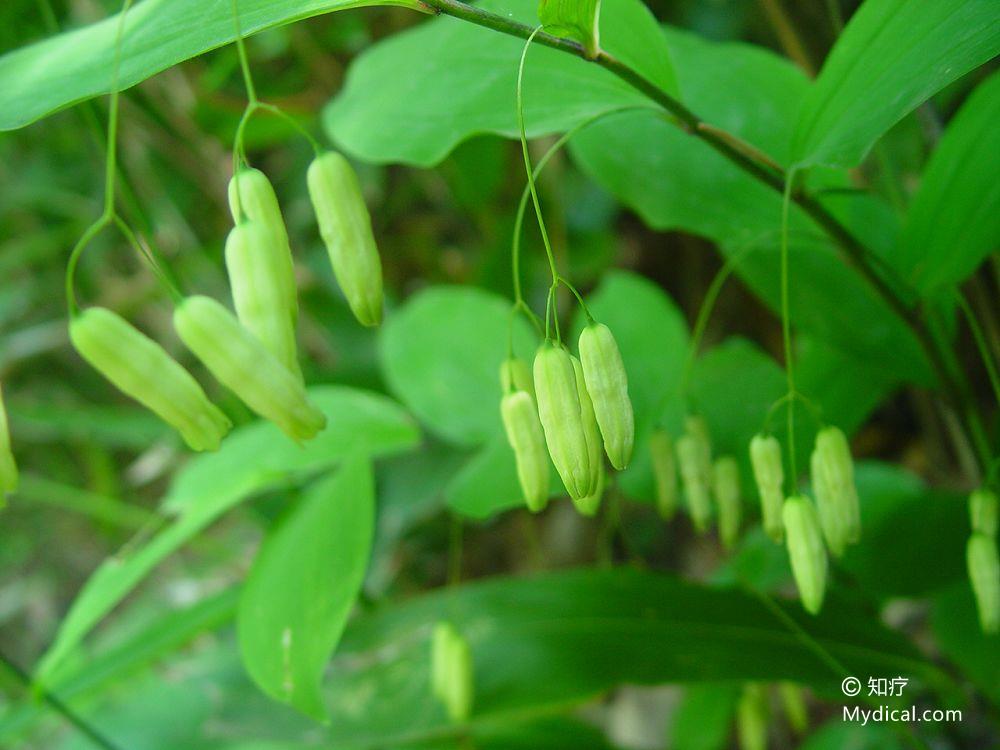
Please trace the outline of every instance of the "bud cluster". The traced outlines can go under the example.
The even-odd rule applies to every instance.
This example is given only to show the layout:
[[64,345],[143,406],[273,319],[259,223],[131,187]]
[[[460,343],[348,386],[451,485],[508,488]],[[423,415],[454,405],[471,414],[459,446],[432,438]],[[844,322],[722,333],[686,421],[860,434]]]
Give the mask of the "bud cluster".
[[576,509],[583,515],[596,515],[603,494],[606,478],[603,458],[606,454],[615,468],[624,469],[630,462],[634,438],[634,417],[628,393],[625,368],[613,336],[606,326],[592,322],[581,334],[579,346],[581,358],[574,357],[563,345],[547,341],[537,350],[532,369],[517,357],[509,357],[500,366],[500,379],[503,391],[501,411],[508,441],[514,451],[521,488],[529,509],[537,512],[545,507],[548,494],[550,457]]

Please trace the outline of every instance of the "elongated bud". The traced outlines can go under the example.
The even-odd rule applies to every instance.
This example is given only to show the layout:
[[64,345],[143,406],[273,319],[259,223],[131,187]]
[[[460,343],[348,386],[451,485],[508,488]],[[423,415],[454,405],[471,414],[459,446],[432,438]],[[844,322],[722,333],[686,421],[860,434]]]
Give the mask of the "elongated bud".
[[733,547],[738,540],[742,513],[742,498],[740,488],[739,468],[735,459],[730,456],[722,456],[713,463],[712,478],[712,485],[718,510],[718,521],[720,538],[727,549]]
[[183,342],[205,365],[219,381],[230,389],[254,411],[273,422],[296,441],[309,440],[326,425],[326,418],[307,398],[303,385],[224,307],[213,299],[202,296],[192,296],[184,300],[174,311],[174,326]]
[[533,399],[526,391],[520,390],[505,394],[501,402],[501,415],[508,441],[515,454],[518,478],[528,508],[533,512],[539,512],[547,506],[549,491],[549,461],[542,429]]
[[853,463],[848,442],[843,432],[838,427],[826,427],[817,434],[812,463],[813,481],[817,487],[822,487],[825,494],[824,500],[817,500],[822,504],[829,503],[832,507],[829,512],[839,519],[838,523],[843,525],[843,537],[846,543],[856,543],[860,538],[860,515],[858,495],[855,484]]
[[993,634],[1000,632],[1000,558],[997,551],[997,542],[995,538],[978,532],[971,535],[967,545],[967,562],[969,575],[976,602],[981,626],[984,633]]
[[608,458],[616,469],[623,470],[630,463],[634,441],[634,418],[632,405],[629,397],[626,371],[617,345],[609,328],[604,324],[592,323],[586,327],[580,335],[579,344],[580,357],[587,389],[593,402],[594,410]]
[[597,485],[595,491],[590,495],[586,497],[578,499],[572,498],[573,505],[582,516],[592,517],[596,515],[601,503],[605,489],[606,481],[606,473],[601,466]]
[[589,461],[591,469],[590,493],[587,497],[592,499],[596,494],[598,503],[600,498],[599,486],[602,482],[604,472],[602,446],[593,403],[586,385],[581,362],[575,357],[571,357],[575,373],[578,396],[581,406],[581,417],[588,450]]
[[0,386],[0,505],[2,505],[6,495],[16,491],[18,484],[18,470],[12,452],[6,412],[3,399],[2,388]]
[[456,723],[464,722],[470,716],[474,697],[474,678],[471,651],[467,641],[450,623],[440,622],[435,626],[432,642],[431,671],[432,692],[443,704],[450,719]]
[[522,358],[512,356],[505,359],[500,365],[500,376],[502,393],[506,394],[515,391],[525,391],[534,399],[534,385],[531,370],[526,362]]
[[678,498],[677,471],[673,442],[669,434],[663,428],[657,428],[651,433],[649,445],[656,488],[656,499],[657,509],[661,517],[665,520],[672,518],[676,511]]
[[74,347],[85,360],[120,390],[143,405],[177,430],[190,448],[197,451],[216,450],[231,426],[229,419],[210,401],[194,378],[156,342],[139,331],[117,314],[105,308],[91,307],[75,316],[69,324],[69,335]]
[[695,529],[700,532],[706,531],[710,524],[712,510],[710,493],[712,465],[710,444],[707,425],[701,416],[689,416],[685,422],[685,434],[677,441],[676,450],[680,474],[689,510]]
[[750,447],[751,464],[761,503],[762,519],[764,530],[776,543],[782,541],[784,534],[784,527],[782,519],[782,507],[784,500],[783,486],[784,478],[780,443],[775,437],[758,434],[751,440]]
[[837,558],[841,557],[848,543],[848,520],[844,511],[844,507],[838,500],[836,492],[828,486],[826,473],[823,469],[821,456],[818,450],[814,450],[811,457],[812,488],[816,498],[816,505],[824,538],[832,555]]
[[998,499],[995,493],[985,488],[981,488],[970,494],[969,503],[970,519],[972,531],[996,538],[998,530]]
[[543,429],[549,454],[570,496],[579,499],[592,494],[594,478],[590,458],[590,452],[584,428],[575,370],[571,356],[565,349],[545,343],[536,354],[533,369],[535,389],[539,416]]
[[747,683],[744,687],[737,709],[737,732],[741,750],[766,750],[767,746],[769,713],[766,693],[761,685]]
[[225,257],[236,313],[239,320],[298,380],[302,378],[297,358],[294,322],[296,314],[291,308],[276,269],[284,265],[286,261],[276,249],[273,238],[259,222],[245,221],[232,229],[226,241]]
[[805,734],[808,729],[808,712],[803,691],[797,684],[789,682],[781,682],[779,686],[779,693],[788,723],[795,733],[801,736]]
[[823,541],[819,518],[811,500],[806,495],[796,495],[785,500],[783,507],[783,518],[787,545],[793,574],[804,608],[814,615],[821,609],[825,593],[828,562],[826,551]]
[[273,187],[264,173],[254,168],[246,168],[237,172],[229,183],[228,196],[231,213],[235,224],[239,225],[244,217],[262,226],[269,235],[268,249],[272,262],[271,269],[274,284],[281,291],[283,303],[282,307],[290,313],[292,326],[296,324],[298,312],[297,289],[294,270],[294,264],[286,228]]
[[382,321],[383,289],[381,263],[371,226],[370,216],[356,175],[350,164],[341,154],[330,151],[315,159],[307,170],[308,189],[321,234],[328,251],[335,276],[357,320],[365,326],[376,326]]

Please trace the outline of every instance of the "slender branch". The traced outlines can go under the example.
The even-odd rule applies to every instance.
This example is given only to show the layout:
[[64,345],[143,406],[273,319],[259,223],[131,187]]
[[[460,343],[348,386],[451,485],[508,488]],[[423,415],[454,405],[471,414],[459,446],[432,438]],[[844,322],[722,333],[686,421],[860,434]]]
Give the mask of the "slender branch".
[[[937,341],[908,295],[905,299],[885,277],[886,265],[863,244],[812,195],[801,189],[792,191],[790,199],[822,228],[841,249],[851,264],[887,303],[911,330],[928,358],[947,397],[966,424],[966,429],[970,436],[982,431],[982,424],[967,386],[949,367],[949,352]],[[641,74],[605,51],[600,51],[596,58],[590,59],[579,43],[540,32],[533,37],[534,43],[570,54],[604,68],[670,113],[681,128],[725,157],[741,169],[778,193],[784,193],[786,173],[764,160],[730,134],[723,136],[718,129],[703,123],[697,115]],[[521,39],[528,39],[536,29],[514,20],[456,0],[421,0],[437,13],[447,15]],[[990,464],[990,456],[979,450],[981,466]]]

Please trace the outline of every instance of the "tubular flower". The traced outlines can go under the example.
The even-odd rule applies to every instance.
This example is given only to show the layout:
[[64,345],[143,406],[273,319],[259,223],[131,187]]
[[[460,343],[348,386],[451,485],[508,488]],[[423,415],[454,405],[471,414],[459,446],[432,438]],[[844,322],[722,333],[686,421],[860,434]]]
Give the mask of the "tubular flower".
[[579,344],[580,357],[587,389],[591,396],[596,417],[604,443],[604,448],[613,466],[619,470],[626,468],[631,459],[634,441],[634,414],[628,391],[627,375],[618,347],[610,330],[605,324],[593,323],[586,327],[580,335]]
[[13,457],[5,407],[2,392],[2,387],[0,387],[0,504],[2,504],[5,496],[16,491],[18,484],[18,469]]
[[311,439],[326,425],[326,418],[308,399],[303,385],[223,306],[213,299],[202,296],[192,296],[184,300],[174,311],[174,325],[182,341],[205,365],[219,381],[230,389],[255,412],[270,420],[296,441]]
[[796,495],[785,500],[783,508],[783,520],[785,527],[786,542],[790,558],[793,574],[804,608],[812,614],[817,614],[821,608],[824,599],[828,564],[827,556],[823,541],[819,518],[811,500],[806,495]]
[[838,427],[826,427],[817,434],[811,465],[820,511],[821,520],[828,519],[824,524],[824,533],[830,523],[835,534],[842,536],[844,543],[856,543],[860,538],[860,515],[858,495],[855,487],[853,462],[846,436]]
[[232,229],[226,241],[225,257],[236,314],[241,323],[298,379],[302,378],[297,358],[294,322],[297,313],[291,308],[277,270],[285,262],[280,253],[276,253],[273,237],[259,221],[244,221]]
[[103,307],[91,307],[75,316],[68,327],[72,345],[84,359],[120,390],[143,405],[177,430],[190,448],[197,451],[216,450],[232,423],[207,397],[201,387],[188,372],[157,343],[139,331],[117,314]]
[[451,722],[460,723],[468,719],[471,713],[474,696],[474,677],[471,650],[467,641],[449,622],[439,622],[435,627],[432,638],[431,671],[432,694],[443,704]]
[[326,245],[335,276],[357,320],[365,326],[376,326],[382,321],[383,288],[381,263],[371,226],[371,220],[355,173],[349,162],[340,154],[330,151],[316,158],[307,170],[308,188],[322,239]]
[[671,519],[676,511],[678,498],[677,471],[673,442],[669,434],[663,428],[656,428],[650,436],[649,447],[656,488],[656,499],[657,509],[661,517],[665,520]]
[[518,478],[528,508],[533,512],[539,512],[547,506],[549,491],[549,460],[545,445],[545,439],[533,399],[526,391],[520,390],[504,394],[501,403],[501,415],[508,441],[515,454]]
[[571,355],[565,349],[546,343],[537,352],[533,368],[534,380],[539,416],[543,429],[549,454],[570,496],[576,500],[593,494],[596,477],[591,466],[590,449],[587,442],[575,371]]
[[967,559],[968,571],[977,606],[980,623],[984,633],[993,634],[1000,632],[1000,561],[997,550],[997,542],[995,538],[981,533],[972,533],[967,545]]
[[730,456],[722,456],[714,462],[712,472],[712,486],[718,510],[719,534],[724,546],[728,549],[732,548],[738,540],[742,513],[742,500],[740,488],[739,468],[735,459]]
[[782,541],[784,532],[782,517],[782,506],[784,501],[783,486],[784,478],[780,443],[775,437],[758,434],[751,440],[750,447],[751,464],[761,503],[763,530],[776,542]]
[[261,225],[268,234],[267,251],[274,283],[280,291],[282,298],[282,308],[290,312],[293,329],[297,321],[298,305],[293,259],[286,228],[273,187],[264,173],[254,168],[246,168],[237,172],[229,183],[228,196],[231,213],[235,224],[239,225],[244,218]]

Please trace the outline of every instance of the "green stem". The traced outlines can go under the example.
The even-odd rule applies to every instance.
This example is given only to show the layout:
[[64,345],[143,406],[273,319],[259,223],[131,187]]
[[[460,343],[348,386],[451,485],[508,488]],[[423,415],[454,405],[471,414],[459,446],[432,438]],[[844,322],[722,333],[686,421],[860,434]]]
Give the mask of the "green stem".
[[0,661],[5,667],[27,690],[32,692],[36,695],[47,705],[69,722],[76,729],[93,743],[104,750],[122,750],[122,749],[74,711],[51,692],[37,685],[33,685],[30,675],[5,654],[0,651]]
[[997,405],[1000,406],[1000,376],[998,372],[983,331],[973,310],[961,290],[956,290],[956,297],[958,304],[964,315],[975,342],[990,382]]
[[248,98],[251,104],[257,103],[257,95],[248,60],[248,58],[242,33],[238,8],[237,0],[232,0],[233,19],[235,28],[237,50]]
[[527,141],[524,121],[523,102],[523,75],[527,53],[531,43],[543,27],[539,26],[528,35],[521,55],[518,68],[516,91],[516,102],[517,116],[522,153],[526,171],[529,189],[550,268],[553,285],[557,285],[559,276],[555,260],[542,213],[535,183]]
[[82,253],[93,239],[112,221],[112,217],[102,213],[100,217],[86,229],[72,250],[68,261],[65,276],[65,290],[69,315],[72,319],[79,311],[74,286],[75,271]]

